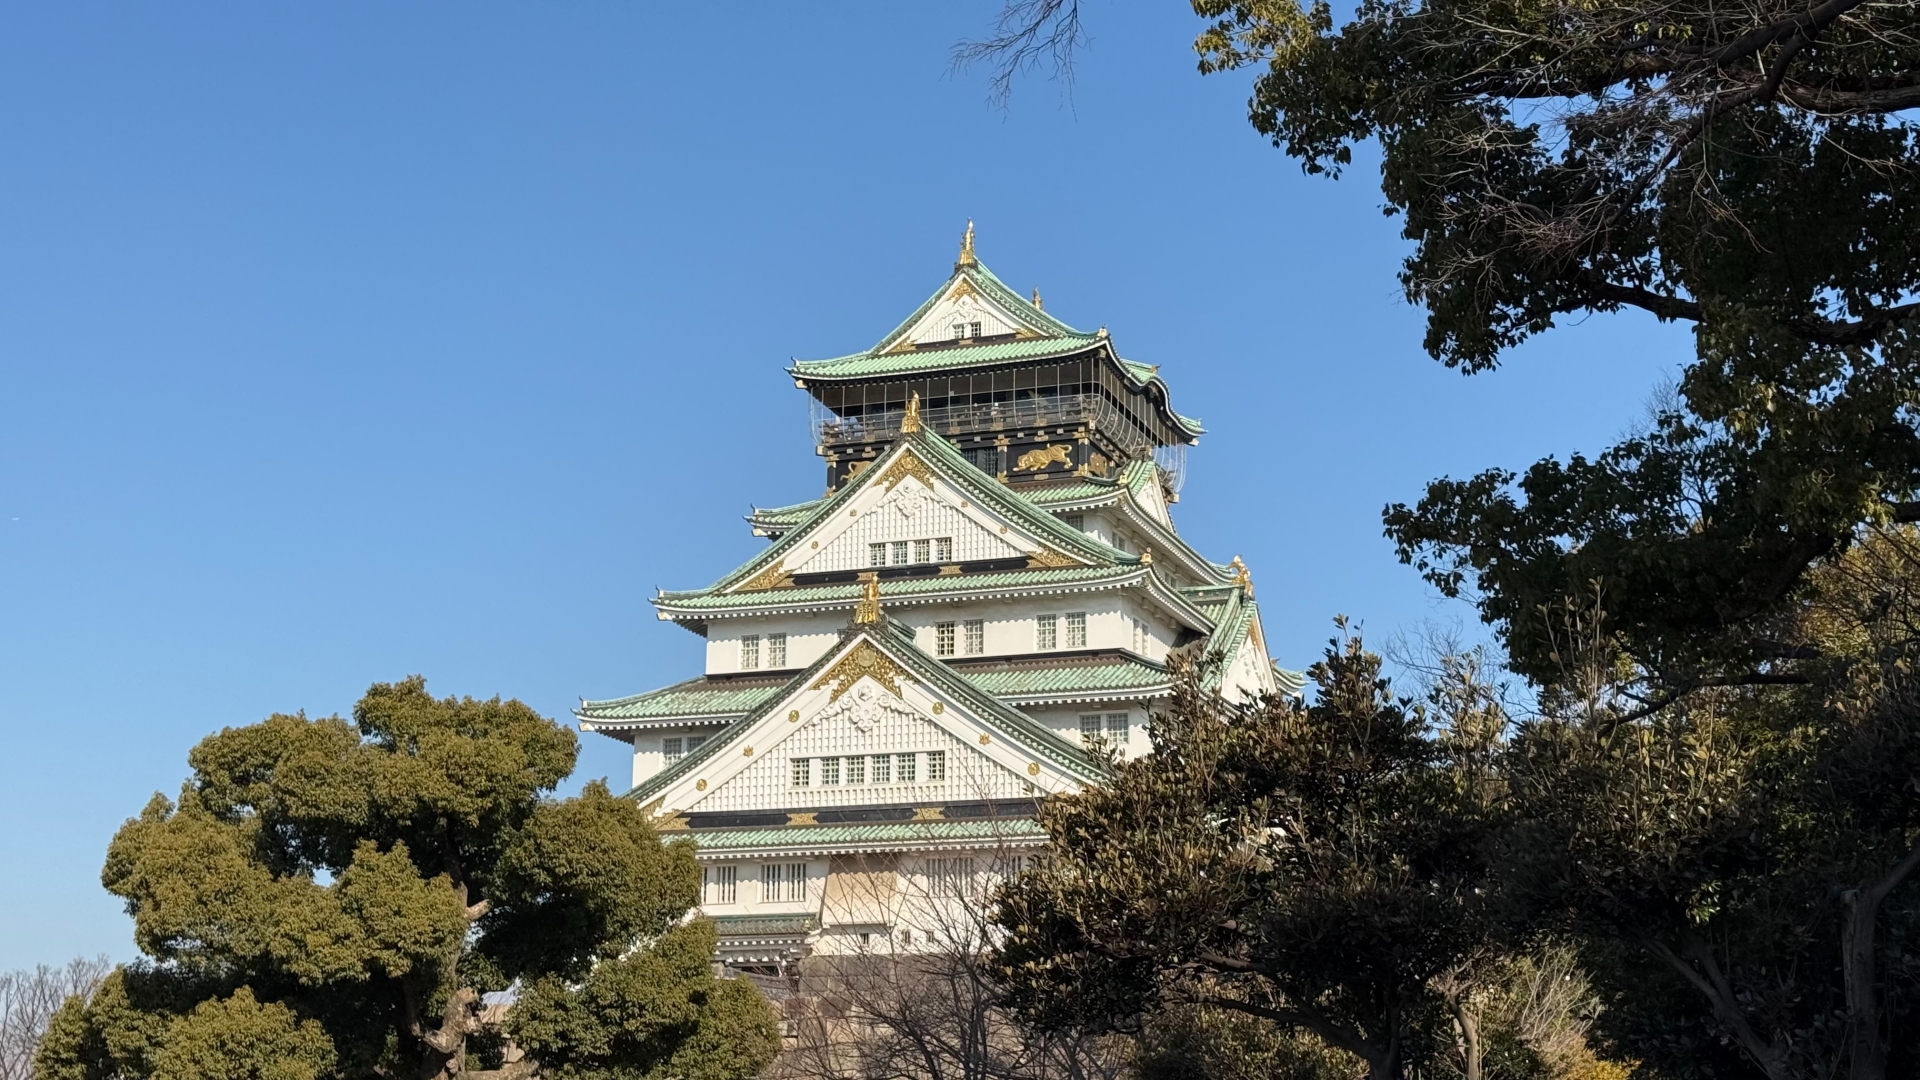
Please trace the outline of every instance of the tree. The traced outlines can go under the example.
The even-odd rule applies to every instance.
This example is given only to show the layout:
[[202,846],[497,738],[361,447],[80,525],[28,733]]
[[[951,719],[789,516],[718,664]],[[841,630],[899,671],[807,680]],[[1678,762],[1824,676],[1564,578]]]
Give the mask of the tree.
[[1494,935],[1489,856],[1504,797],[1485,766],[1506,723],[1488,694],[1477,688],[1435,697],[1443,716],[1393,696],[1375,658],[1350,637],[1311,670],[1319,692],[1314,705],[1272,699],[1243,714],[1202,690],[1194,667],[1185,671],[1168,712],[1155,718],[1153,755],[1121,763],[1112,784],[1047,800],[1040,814],[1052,842],[1048,859],[1001,892],[999,917],[1007,935],[998,957],[1015,1006],[1044,1025],[1126,1029],[1164,1005],[1205,1005],[1306,1032],[1364,1062],[1371,1077],[1387,1080],[1432,1057],[1452,1020],[1439,983],[1488,955]]
[[1574,696],[1575,706],[1527,724],[1514,741],[1507,771],[1521,827],[1512,845],[1511,886],[1587,939],[1596,972],[1614,988],[1605,1024],[1634,1054],[1677,1075],[1721,1075],[1747,1067],[1772,1080],[1911,1076],[1920,1056],[1920,967],[1913,955],[1920,922],[1920,687],[1920,535],[1904,528],[1874,532],[1848,552],[1816,567],[1796,612],[1769,627],[1771,635],[1822,659],[1805,662],[1808,685],[1703,690],[1640,718],[1602,693]]
[[54,1014],[66,999],[74,995],[89,996],[113,966],[106,956],[91,959],[76,958],[60,969],[42,964],[33,969],[0,973],[0,1080],[31,1080],[33,1057]]
[[[295,1080],[367,1075],[422,1078],[675,1076],[712,1080],[752,1076],[771,1058],[778,1036],[771,1012],[750,986],[710,976],[711,926],[684,922],[700,881],[689,845],[662,845],[642,809],[593,783],[574,799],[549,797],[575,763],[575,735],[516,701],[432,698],[419,677],[371,687],[348,720],[283,715],[207,737],[188,755],[193,774],[175,801],[158,795],[114,836],[101,877],[126,903],[144,961],[115,970],[91,996],[71,998],[56,1016],[36,1062],[45,1080],[233,1078]],[[487,1017],[482,997],[522,987],[503,1025]]]

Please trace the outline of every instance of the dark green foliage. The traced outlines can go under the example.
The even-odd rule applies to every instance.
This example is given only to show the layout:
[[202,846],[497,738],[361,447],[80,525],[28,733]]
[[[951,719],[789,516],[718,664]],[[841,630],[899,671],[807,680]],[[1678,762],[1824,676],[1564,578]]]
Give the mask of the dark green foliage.
[[1806,568],[1849,543],[1862,522],[1916,514],[1920,443],[1911,421],[1920,397],[1920,357],[1914,339],[1920,281],[1920,55],[1912,3],[1645,0],[1364,0],[1341,28],[1326,2],[1305,9],[1289,0],[1194,0],[1212,26],[1198,41],[1203,71],[1263,63],[1249,108],[1253,125],[1313,172],[1339,172],[1362,140],[1380,146],[1382,191],[1415,248],[1402,273],[1408,298],[1428,311],[1427,349],[1448,364],[1474,372],[1563,317],[1636,308],[1695,327],[1695,351],[1672,403],[1640,434],[1598,454],[1433,483],[1417,505],[1389,507],[1385,522],[1402,555],[1450,595],[1470,590],[1508,644],[1514,669],[1544,683],[1561,676],[1553,613],[1603,582],[1611,646],[1663,694],[1726,681],[1778,676],[1762,623],[1788,605]]
[[1007,934],[999,959],[1017,1008],[1047,1024],[1129,1027],[1164,1003],[1205,1004],[1304,1029],[1365,1062],[1375,1077],[1399,1077],[1410,1064],[1427,1059],[1449,1020],[1434,983],[1487,951],[1490,929],[1488,840],[1498,821],[1498,800],[1476,763],[1502,723],[1486,724],[1484,697],[1455,694],[1439,729],[1425,709],[1395,698],[1379,672],[1379,661],[1349,639],[1312,670],[1319,698],[1312,706],[1273,700],[1243,716],[1204,693],[1189,670],[1168,713],[1156,717],[1153,756],[1122,763],[1113,785],[1047,801],[1041,815],[1054,844],[1049,862],[1004,890],[999,917]]
[[[542,1049],[583,1062],[569,1076],[640,1076],[661,1060],[713,1080],[752,1075],[772,1056],[761,1035],[772,1021],[768,1007],[747,984],[716,981],[702,964],[687,968],[685,939],[703,931],[676,925],[697,899],[698,872],[688,846],[661,844],[643,810],[594,782],[577,797],[555,802],[549,794],[575,762],[574,735],[515,701],[432,698],[416,678],[372,687],[348,721],[283,715],[209,737],[190,753],[194,774],[175,803],[158,795],[110,844],[102,882],[126,903],[145,962],[118,970],[85,1002],[74,998],[58,1014],[37,1060],[45,1080],[171,1080],[193,1076],[274,1080],[377,1075],[456,1078],[483,1064],[501,1066],[500,1076],[536,1076],[538,1056],[504,1064],[502,1032],[480,1012],[480,995],[528,979],[574,978],[604,988],[582,1012],[604,1009],[659,1028],[650,1044],[619,1042],[584,1051],[544,1037]],[[601,973],[677,963],[675,980],[636,984]],[[717,1025],[743,1037],[710,1060]],[[673,960],[655,957],[643,943],[657,939]]]
[[532,984],[514,1010],[512,1028],[518,1043],[555,1077],[615,1080],[726,1080],[757,1071],[779,1051],[780,1033],[777,1021],[755,989],[744,980],[713,980],[709,969],[717,940],[710,922],[697,922],[673,928],[647,949],[597,965],[579,986],[550,975]]

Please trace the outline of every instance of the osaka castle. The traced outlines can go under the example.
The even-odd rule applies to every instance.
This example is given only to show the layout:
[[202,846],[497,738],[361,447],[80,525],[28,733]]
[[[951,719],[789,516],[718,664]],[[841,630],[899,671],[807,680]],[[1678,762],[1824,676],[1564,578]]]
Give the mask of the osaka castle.
[[581,727],[632,745],[632,798],[647,806],[666,835],[691,838],[704,874],[703,910],[720,927],[720,961],[742,971],[778,972],[807,956],[938,948],[978,915],[986,888],[1042,846],[1036,800],[1105,781],[1113,757],[1148,753],[1151,714],[1170,697],[1177,658],[1218,654],[1210,679],[1229,702],[1298,691],[1301,682],[1269,659],[1249,573],[1237,557],[1223,564],[1196,551],[1177,533],[1172,508],[1201,423],[1176,411],[1158,367],[1124,358],[1107,330],[1078,331],[1006,285],[976,259],[970,223],[951,274],[922,305],[869,349],[839,358],[794,362],[787,372],[810,397],[817,453],[825,460],[825,495],[746,516],[768,547],[705,588],[658,593],[657,614],[705,640],[705,671],[683,682],[629,697],[581,702]]

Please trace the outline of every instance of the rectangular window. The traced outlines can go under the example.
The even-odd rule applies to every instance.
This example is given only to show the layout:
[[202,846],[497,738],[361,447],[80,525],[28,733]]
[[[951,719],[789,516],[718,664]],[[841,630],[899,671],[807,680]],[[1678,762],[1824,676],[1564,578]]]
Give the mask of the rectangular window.
[[1035,645],[1037,650],[1051,650],[1057,648],[1057,615],[1046,614],[1036,617],[1036,628]]
[[929,891],[932,896],[940,898],[960,898],[972,893],[975,860],[971,858],[952,858],[948,859],[930,859],[926,862]]
[[887,565],[887,544],[883,542],[869,543],[869,562],[871,567],[881,567]]
[[705,735],[691,735],[686,737],[685,744],[686,752],[690,754],[705,742],[709,737]]
[[896,768],[899,781],[903,783],[913,783],[916,779],[916,755],[910,753],[895,755]]
[[984,651],[984,620],[975,619],[965,621],[963,625],[964,629],[964,650],[967,655],[981,655]]
[[756,635],[745,635],[740,640],[740,668],[744,670],[751,669],[757,669],[760,665],[760,637]]
[[1085,520],[1083,514],[1068,514],[1060,516],[1062,523],[1073,529],[1084,532],[1085,530]]
[[1105,719],[1106,737],[1109,743],[1117,747],[1124,747],[1129,743],[1130,729],[1130,713],[1107,713]]
[[1144,655],[1147,651],[1150,640],[1150,633],[1147,623],[1142,619],[1136,617],[1131,619],[1133,632],[1133,648],[1136,653]]
[[971,322],[969,325],[969,337],[974,338],[980,338],[982,331],[982,324],[979,322]]
[[913,540],[913,562],[917,564],[924,564],[932,561],[931,540]]
[[935,629],[935,652],[937,656],[945,657],[955,655],[956,624],[952,622],[937,623]]
[[866,768],[867,760],[863,755],[845,758],[845,771],[846,783],[850,785],[864,785],[866,781]]
[[767,634],[767,667],[774,669],[785,668],[787,663],[787,635],[783,633]]
[[1101,714],[1082,714],[1079,718],[1080,737],[1084,746],[1093,747],[1103,743],[1103,718]]
[[790,863],[786,864],[763,864],[761,868],[762,874],[762,901],[803,901],[806,896],[806,863]]
[[703,873],[705,898],[704,902],[708,904],[732,904],[737,902],[737,865],[721,865],[704,868]]
[[679,737],[669,737],[662,740],[662,747],[667,766],[671,766],[684,756],[684,740]]
[[926,780],[931,783],[936,782],[944,782],[946,778],[945,756],[943,751],[932,751],[927,754]]
[[837,757],[821,758],[821,782],[823,786],[831,786],[838,785],[841,780],[841,759]]
[[934,539],[934,556],[933,561],[940,562],[950,562],[953,556],[953,539],[948,536]]
[[872,759],[872,781],[876,784],[886,784],[891,782],[892,776],[892,758],[888,755],[875,755]]
[[1087,644],[1087,615],[1083,612],[1075,612],[1066,614],[1066,648],[1085,648]]
[[812,783],[812,759],[804,758],[794,758],[791,763],[791,786],[795,788],[803,788],[810,787]]
[[908,541],[893,541],[892,546],[892,561],[894,565],[904,565],[908,563]]

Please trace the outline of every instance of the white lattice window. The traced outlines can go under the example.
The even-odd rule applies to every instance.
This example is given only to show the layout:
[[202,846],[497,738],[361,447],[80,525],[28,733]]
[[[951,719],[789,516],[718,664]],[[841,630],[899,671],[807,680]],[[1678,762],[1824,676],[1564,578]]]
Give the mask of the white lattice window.
[[935,654],[942,657],[955,656],[956,632],[956,624],[952,622],[942,622],[935,625]]
[[890,755],[876,755],[871,759],[872,782],[876,784],[886,784],[892,781],[892,759]]
[[685,745],[682,737],[668,737],[662,739],[662,748],[666,763],[669,767],[679,761],[685,755]]
[[978,338],[982,335],[982,322],[971,322],[968,324],[969,330],[969,337]]
[[707,741],[709,736],[703,735],[691,735],[686,737],[685,742],[686,752],[690,754]]
[[884,567],[887,563],[888,545],[884,542],[869,543],[869,565],[873,567]]
[[812,760],[808,758],[796,758],[791,761],[791,786],[795,788],[803,788],[810,787],[812,783]]
[[841,783],[841,759],[837,757],[827,757],[821,759],[821,782],[823,786],[835,786]]
[[1051,650],[1057,648],[1057,632],[1058,616],[1051,614],[1043,614],[1036,617],[1035,632],[1035,647],[1039,650]]
[[932,561],[932,548],[930,540],[922,539],[912,541],[913,549],[913,563],[922,564]]
[[953,556],[953,537],[940,537],[934,539],[934,554],[933,561],[940,562],[949,562]]
[[1130,713],[1108,713],[1105,717],[1105,731],[1108,742],[1117,747],[1125,747],[1130,739]]
[[926,781],[930,783],[943,782],[946,778],[946,760],[944,751],[932,751],[927,753]]
[[964,650],[967,655],[981,655],[984,651],[984,621],[979,619],[965,620],[963,626]]
[[968,324],[964,322],[957,322],[952,324],[951,328],[954,341],[965,340],[967,336],[967,328]]
[[1066,626],[1066,648],[1085,648],[1087,644],[1087,616],[1085,612],[1073,612],[1067,614],[1065,618]]
[[867,759],[864,755],[845,758],[845,776],[847,785],[862,785],[866,784]]
[[772,902],[800,901],[806,899],[806,863],[776,863],[762,865],[762,900]]
[[973,891],[975,864],[974,858],[936,858],[927,860],[926,867],[929,893],[938,898],[958,898],[970,895]]
[[1067,514],[1061,516],[1062,523],[1073,529],[1084,532],[1085,530],[1085,519],[1084,514]]
[[760,648],[761,640],[759,635],[745,635],[740,640],[740,665],[741,670],[757,669],[760,665]]
[[787,666],[787,635],[782,633],[767,634],[767,667],[774,669],[780,669]]
[[704,888],[704,904],[732,904],[737,902],[737,893],[738,867],[734,865],[720,865],[703,868]]
[[892,553],[892,564],[897,565],[906,565],[909,560],[909,541],[893,541],[891,545]]
[[903,783],[912,783],[916,781],[916,754],[897,754],[895,758],[896,771],[899,781]]
[[1082,714],[1079,718],[1079,727],[1081,740],[1084,746],[1093,747],[1101,745],[1103,741],[1103,715],[1097,714]]

